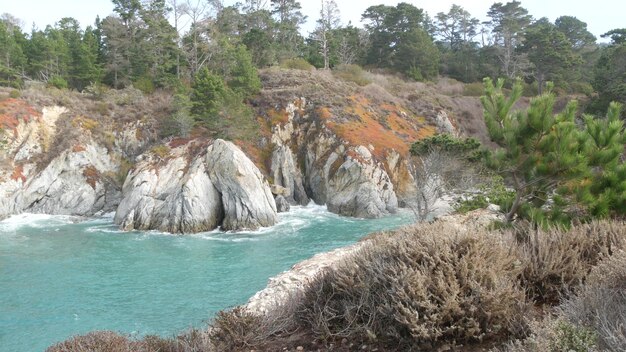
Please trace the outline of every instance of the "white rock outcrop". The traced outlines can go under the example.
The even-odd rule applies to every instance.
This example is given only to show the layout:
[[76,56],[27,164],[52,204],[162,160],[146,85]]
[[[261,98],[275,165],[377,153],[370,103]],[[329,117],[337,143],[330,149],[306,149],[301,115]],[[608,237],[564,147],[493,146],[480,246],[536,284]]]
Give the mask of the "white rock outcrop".
[[82,145],[64,150],[43,165],[41,159],[49,158],[50,146],[56,135],[56,121],[68,110],[63,107],[52,106],[43,108],[41,116],[30,116],[20,121],[15,128],[2,136],[6,143],[2,152],[0,171],[0,219],[25,212],[58,215],[67,215],[88,216],[114,210],[119,200],[119,193],[115,187],[111,187],[111,176],[117,172],[118,166],[106,149],[100,146],[89,138],[85,138]]
[[124,230],[145,230],[152,229],[175,233],[188,233],[212,230],[220,226],[224,230],[234,230],[253,229],[273,225],[277,221],[276,206],[268,185],[258,169],[245,155],[241,150],[232,143],[218,139],[202,153],[197,155],[188,155],[188,150],[185,146],[172,149],[167,159],[155,161],[153,157],[146,157],[135,168],[128,177],[123,187],[123,197],[113,220]]

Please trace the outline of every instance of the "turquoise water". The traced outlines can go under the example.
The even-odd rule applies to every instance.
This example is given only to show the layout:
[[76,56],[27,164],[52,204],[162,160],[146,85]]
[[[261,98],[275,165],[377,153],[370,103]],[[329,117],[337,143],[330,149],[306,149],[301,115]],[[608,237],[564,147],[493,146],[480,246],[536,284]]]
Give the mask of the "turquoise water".
[[318,253],[353,243],[367,233],[396,227],[413,221],[413,214],[406,212],[378,220],[365,220],[344,218],[327,212],[323,206],[296,207],[291,213],[280,214],[279,225],[252,233],[221,233],[217,232],[180,236],[151,232],[119,232],[108,217],[73,224],[71,218],[39,215],[22,215],[0,222],[0,351],[42,351],[48,346],[71,336],[93,330],[111,330],[133,335],[156,334],[169,337],[190,327],[200,327],[219,310],[241,304],[266,285],[268,278],[288,269],[297,262]]

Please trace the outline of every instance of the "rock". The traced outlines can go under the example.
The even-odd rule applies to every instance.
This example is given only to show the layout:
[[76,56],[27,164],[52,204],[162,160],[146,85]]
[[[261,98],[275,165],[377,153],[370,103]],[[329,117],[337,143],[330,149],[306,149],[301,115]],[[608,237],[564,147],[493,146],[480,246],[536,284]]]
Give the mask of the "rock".
[[270,188],[271,193],[277,196],[287,196],[290,192],[290,190],[289,189],[276,184],[272,184],[271,183]]
[[123,189],[124,197],[117,210],[114,220],[124,230],[139,229],[143,230],[152,229],[176,233],[188,233],[212,230],[220,226],[225,230],[255,229],[259,227],[273,225],[276,221],[276,206],[269,187],[258,169],[234,144],[218,139],[201,153],[190,157],[193,142],[188,145],[174,148],[167,159],[156,161],[149,155],[143,158],[126,180]]
[[261,315],[282,304],[292,295],[300,292],[314,279],[316,275],[346,258],[362,248],[367,241],[363,241],[346,247],[339,248],[329,252],[319,253],[308,259],[296,264],[289,270],[270,278],[266,288],[258,292],[250,298],[244,308],[251,313]]
[[232,143],[218,139],[212,145],[208,147],[205,162],[211,180],[217,189],[221,193],[225,216],[222,225],[222,229],[228,230],[255,229],[274,225],[277,220],[277,214],[276,205],[268,184],[259,170],[249,158],[237,147]]
[[66,215],[89,216],[99,212],[105,212],[112,211],[117,204],[120,196],[119,191],[107,181],[106,175],[117,171],[117,166],[111,159],[106,149],[90,143],[77,152],[70,150],[65,151],[55,158],[39,173],[30,172],[29,177],[23,176],[17,180],[13,180],[0,184],[0,218],[25,212],[58,215]]
[[301,171],[295,165],[293,154],[290,148],[283,145],[281,145],[276,147],[272,155],[271,174],[275,184],[284,187],[287,191],[283,194],[289,203],[295,205],[304,205],[308,204],[310,200],[305,191],[303,184]]
[[284,196],[280,195],[275,198],[275,199],[277,211],[280,213],[283,212],[288,212],[290,209],[290,205],[288,201],[286,200]]
[[195,159],[187,172],[181,172],[187,167],[187,160],[180,155],[167,161],[166,165],[156,170],[150,162],[139,164],[128,178],[123,188],[124,197],[115,214],[114,220],[123,230],[146,230],[151,229],[174,233],[188,233],[212,230],[220,224],[224,216],[220,195],[208,176],[202,159]]
[[398,203],[393,188],[393,184],[384,170],[370,161],[354,159],[349,157],[329,180],[328,185],[327,204],[330,211],[343,215],[364,218],[373,218],[396,211]]
[[493,204],[489,204],[486,209],[494,213],[497,213],[501,211],[501,207],[499,205]]

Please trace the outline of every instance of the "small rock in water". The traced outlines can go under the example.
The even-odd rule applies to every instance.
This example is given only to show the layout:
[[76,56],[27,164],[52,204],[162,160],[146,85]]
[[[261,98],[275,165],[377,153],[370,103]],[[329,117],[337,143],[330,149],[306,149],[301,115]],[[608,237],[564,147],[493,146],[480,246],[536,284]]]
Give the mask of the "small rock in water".
[[304,350],[303,346],[297,346],[296,350],[299,351],[303,351]]
[[275,199],[276,207],[278,212],[288,212],[290,209],[290,205],[288,201],[286,200],[284,196],[280,195],[277,195]]

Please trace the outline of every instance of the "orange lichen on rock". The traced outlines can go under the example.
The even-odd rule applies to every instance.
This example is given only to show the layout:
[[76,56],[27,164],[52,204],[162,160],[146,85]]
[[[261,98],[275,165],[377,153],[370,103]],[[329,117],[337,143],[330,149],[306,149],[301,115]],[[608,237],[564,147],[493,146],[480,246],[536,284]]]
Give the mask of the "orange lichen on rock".
[[12,173],[11,178],[12,180],[16,181],[21,180],[23,184],[24,183],[26,182],[26,178],[24,174],[23,173],[23,165],[19,164],[21,165],[16,165]]
[[36,109],[29,105],[24,101],[18,99],[11,98],[0,101],[0,128],[15,131],[20,121],[30,122],[33,119],[38,119],[40,116]]
[[177,137],[171,140],[168,145],[169,145],[170,148],[176,148],[187,144],[192,140],[191,138]]
[[96,183],[100,180],[100,174],[98,170],[92,165],[90,165],[83,169],[83,175],[88,183],[95,191],[96,187]]
[[[410,144],[417,140],[435,134],[435,127],[422,124],[419,118],[402,111],[399,106],[388,104],[373,107],[366,97],[358,95],[350,97],[352,103],[343,112],[349,116],[349,121],[341,123],[336,121],[328,122],[327,126],[343,139],[354,145],[374,146],[373,154],[378,158],[384,157],[387,150],[393,149],[404,156],[408,155]],[[320,112],[327,108],[320,108]]]
[[259,169],[266,176],[270,174],[271,162],[271,156],[273,151],[273,147],[270,143],[265,147],[260,147],[251,141],[238,140],[234,140],[234,142],[248,157]]
[[278,111],[272,108],[268,112],[268,116],[272,126],[274,126],[280,124],[286,124],[289,120],[289,115],[285,109]]
[[323,120],[329,120],[333,115],[329,109],[328,107],[320,107],[316,109],[317,115]]
[[76,153],[81,152],[86,150],[87,149],[83,146],[79,144],[75,144],[72,148],[72,152]]

